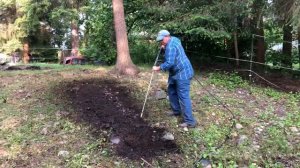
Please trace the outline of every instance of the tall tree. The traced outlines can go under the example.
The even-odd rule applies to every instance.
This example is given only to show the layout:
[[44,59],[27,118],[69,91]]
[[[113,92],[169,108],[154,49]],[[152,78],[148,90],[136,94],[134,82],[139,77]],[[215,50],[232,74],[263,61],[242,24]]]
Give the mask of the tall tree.
[[265,63],[265,51],[264,28],[263,21],[264,11],[266,4],[265,0],[254,0],[253,5],[253,25],[254,29],[253,33],[257,35],[253,37],[255,38],[254,42],[255,41],[257,61],[261,63]]
[[89,3],[86,14],[87,19],[85,23],[85,33],[84,31],[85,39],[85,48],[83,52],[90,60],[95,61],[99,61],[110,65],[115,63],[116,58],[115,39],[115,35],[113,23],[112,0],[95,0],[93,1],[89,1]]
[[283,65],[288,67],[292,67],[292,40],[293,42],[292,35],[292,31],[293,29],[291,25],[287,24],[285,24],[283,28],[283,46],[282,50],[283,58],[282,63]]
[[298,55],[299,61],[298,59],[299,63],[299,70],[300,68],[300,25],[298,28],[298,33],[297,31],[298,37],[297,35],[298,43]]
[[277,12],[278,17],[279,15],[279,21],[281,24],[283,28],[283,44],[282,53],[283,57],[281,63],[282,61],[282,65],[289,67],[292,67],[292,32],[293,28],[291,24],[292,15],[287,11],[291,11],[293,5],[295,1],[293,0],[275,0],[274,2],[276,6]]
[[[87,3],[88,5],[88,0],[67,0],[63,1],[59,0],[55,0],[52,4],[53,9],[51,13],[51,26],[55,29],[53,34],[60,45],[62,45],[61,41],[67,41],[68,43],[66,44],[69,44],[69,40],[70,39],[70,45],[72,49],[70,53],[74,56],[78,56],[80,42],[80,38],[79,27],[82,23],[85,15],[85,10]],[[66,34],[71,34],[70,38],[69,38],[65,38]]]
[[300,4],[299,0],[294,0],[294,1],[291,8],[290,8],[289,12],[292,17],[292,22],[294,26],[299,27],[300,27],[300,18],[299,20],[300,16],[300,6],[299,2]]
[[300,68],[300,18],[299,20],[300,16],[300,7],[299,0],[294,0],[294,1],[289,11],[290,16],[292,17],[291,22],[292,20],[292,25],[294,25],[296,27],[298,44],[298,50],[299,66],[299,70]]
[[42,41],[42,44],[46,43],[50,44],[50,40],[45,38],[47,33],[46,29],[42,26],[45,22],[47,16],[45,13],[50,5],[49,0],[42,0],[38,2],[30,0],[0,0],[0,16],[1,18],[0,25],[4,24],[6,35],[3,42],[0,34],[0,42],[2,50],[7,53],[11,53],[20,48],[23,52],[22,57],[24,63],[28,63],[30,59],[30,47],[33,42],[37,44]]
[[115,67],[116,72],[120,74],[129,75],[133,75],[131,76],[138,74],[139,70],[138,69],[133,63],[130,56],[129,51],[128,40],[126,27],[124,11],[124,7],[123,0],[112,0],[113,10],[114,22],[114,26],[116,35],[117,53],[117,61]]
[[0,52],[3,52],[9,54],[13,52],[17,49],[21,49],[22,47],[21,41],[22,37],[24,37],[25,34],[21,27],[19,23],[20,23],[21,19],[24,15],[19,9],[22,7],[17,5],[16,1],[12,0],[0,0]]
[[79,8],[80,6],[80,1],[76,0],[69,0],[69,3],[71,7],[72,11],[75,11],[72,18],[71,23],[71,43],[72,47],[71,54],[74,56],[78,56],[79,50],[79,24],[78,24],[80,12]]

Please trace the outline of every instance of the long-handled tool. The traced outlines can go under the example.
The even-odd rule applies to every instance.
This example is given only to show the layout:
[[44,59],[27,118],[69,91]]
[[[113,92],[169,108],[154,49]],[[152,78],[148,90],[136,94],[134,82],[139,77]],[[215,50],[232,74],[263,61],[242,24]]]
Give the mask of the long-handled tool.
[[[154,73],[154,72],[153,70],[151,76],[147,91],[146,93],[144,102],[142,110],[140,117],[142,118],[143,116],[143,114],[145,107],[148,95],[150,90],[153,77]],[[156,57],[154,64],[155,67],[158,61],[159,56],[161,52],[162,48],[161,47]]]

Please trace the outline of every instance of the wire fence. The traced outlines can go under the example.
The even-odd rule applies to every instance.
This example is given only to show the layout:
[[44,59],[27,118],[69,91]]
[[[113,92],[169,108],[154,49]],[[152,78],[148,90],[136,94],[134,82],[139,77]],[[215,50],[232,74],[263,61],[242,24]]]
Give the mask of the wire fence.
[[267,66],[273,68],[283,69],[295,71],[300,72],[300,70],[294,69],[296,68],[292,68],[276,65],[277,66],[266,64],[267,63],[262,63],[250,60],[240,59],[226,57],[220,56],[215,56],[213,57],[220,58],[231,60],[246,62],[251,63],[262,65]]
[[[293,44],[299,46],[300,46],[299,42],[298,44],[295,44],[295,43],[288,41],[281,40],[273,43],[271,44],[280,43],[288,43]],[[252,38],[257,37],[258,37],[262,38],[267,39],[267,37],[255,34],[254,35],[253,33]],[[282,36],[283,36],[283,34],[279,34]],[[279,35],[278,33],[277,35]]]
[[[255,76],[264,81],[270,85],[276,88],[282,90],[286,90],[281,87],[267,79],[253,69],[254,65],[259,65],[270,68],[270,69],[275,70],[287,70],[290,72],[295,72],[300,74],[300,69],[298,69],[296,68],[283,66],[278,64],[276,65],[275,66],[273,62],[267,62],[265,63],[254,61],[256,56],[254,52],[254,39],[257,38],[262,38],[267,39],[265,38],[267,37],[255,34],[254,34],[252,35],[251,44],[250,55],[247,56],[248,59],[235,58],[231,57],[221,56],[213,56],[214,58],[218,58],[232,61],[241,62],[245,62],[248,68],[243,67],[243,69],[235,69],[236,71],[243,72],[249,72],[249,81],[252,81],[252,77]],[[289,41],[285,41],[281,40],[280,42],[273,43],[271,44],[276,44],[289,43],[293,45],[296,45],[299,49],[300,45],[300,44],[293,44],[295,43]],[[198,54],[199,52],[192,51],[186,50],[187,52],[192,53]],[[299,57],[299,67],[300,65],[300,55]],[[267,57],[265,54],[265,58]],[[280,72],[279,72],[277,73],[282,73]]]

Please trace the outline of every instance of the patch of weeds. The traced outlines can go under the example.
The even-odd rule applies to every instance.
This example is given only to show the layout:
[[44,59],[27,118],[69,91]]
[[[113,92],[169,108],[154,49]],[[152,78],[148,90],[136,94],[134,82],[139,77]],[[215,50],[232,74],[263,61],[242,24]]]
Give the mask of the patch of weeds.
[[265,121],[271,120],[271,119],[275,117],[274,112],[273,114],[274,110],[273,107],[267,107],[270,109],[267,109],[267,110],[260,113],[258,117],[258,119]]
[[241,117],[239,119],[240,124],[244,125],[242,126],[244,127],[248,127],[246,126],[252,125],[250,124],[256,122],[256,119],[255,118],[251,118],[246,116],[241,115]]
[[214,164],[213,167],[220,168],[226,168],[224,167],[229,168],[237,168],[238,166],[236,162],[231,160],[232,161],[228,161],[226,164],[221,162],[219,163]]
[[[252,94],[258,97],[266,99],[270,99],[270,98],[274,101],[278,101],[284,99],[290,99],[291,96],[289,94],[282,92],[276,90],[272,88],[265,88],[251,87],[250,89]],[[296,98],[295,100],[297,100]]]
[[200,98],[201,103],[211,105],[214,103],[214,100],[211,96],[205,95],[203,96],[202,96],[201,100]]
[[193,130],[189,131],[190,135],[193,139],[195,142],[199,143],[201,140],[202,135],[201,134],[201,130],[199,129],[191,129]]
[[284,168],[285,167],[284,164],[281,163],[269,158],[270,159],[265,160],[264,163],[265,167],[268,168]]
[[295,113],[297,114],[292,113],[288,113],[286,119],[285,117],[284,122],[285,126],[291,127],[289,126],[295,126],[300,127],[300,112]]
[[277,156],[288,152],[290,149],[289,145],[284,132],[283,128],[281,128],[277,126],[272,126],[268,128],[267,129],[266,134],[267,132],[267,137],[263,140],[262,147],[262,148],[264,152],[267,156]]
[[257,168],[258,167],[256,163],[250,163],[249,166],[249,168]]
[[240,117],[244,115],[243,112],[244,114],[245,110],[240,108],[236,108],[238,109],[233,109],[233,115],[237,117]]
[[[211,161],[212,167],[221,168],[229,167],[234,168],[238,167],[238,162],[242,160],[243,163],[247,162],[247,158],[246,161],[243,157],[243,153],[233,148],[228,148],[224,146],[224,147],[218,149],[214,148],[209,152],[211,153],[204,153],[202,154],[202,158]],[[201,168],[201,161],[199,160],[196,164],[195,166]]]
[[224,142],[228,133],[229,129],[223,126],[221,127],[217,125],[210,125],[209,127],[204,129],[200,134],[195,133],[191,134],[196,137],[201,136],[198,138],[201,138],[206,148],[201,154],[202,159],[203,158],[207,158],[213,162],[212,168],[213,167],[237,167],[237,162],[241,160],[243,160],[243,151],[247,151],[248,149],[247,147],[241,148],[243,147],[237,147],[239,148],[227,146],[228,140],[226,144]]
[[29,144],[37,141],[41,141],[45,140],[45,137],[41,136],[40,135],[38,131],[37,131],[39,127],[38,126],[36,123],[30,122],[23,122],[21,126],[19,126],[16,130],[12,130],[0,131],[0,136],[4,136],[8,143],[8,147],[9,145],[12,151],[15,147],[21,146],[23,147],[28,145]]
[[245,101],[235,98],[231,97],[227,97],[229,98],[226,98],[226,104],[228,104],[232,106],[236,105],[237,106],[238,106],[245,103],[243,102]]
[[266,120],[270,118],[270,113],[264,112],[260,113],[261,114],[257,117],[262,120]]
[[100,161],[103,157],[103,156],[107,158],[110,156],[110,152],[108,148],[108,145],[107,140],[105,137],[101,136],[96,139],[92,138],[88,140],[87,144],[83,145],[79,151],[77,150],[72,151],[76,153],[66,160],[67,164],[67,167],[92,167],[96,165],[98,163],[100,163]]
[[81,153],[77,153],[79,154],[75,154],[72,158],[71,161],[68,162],[67,167],[75,167],[73,168],[78,167],[78,168],[81,167],[79,168],[84,167],[88,167],[90,164],[90,157],[92,156]]
[[210,83],[213,84],[218,85],[216,86],[221,86],[225,87],[231,91],[239,87],[245,87],[249,84],[244,80],[236,73],[222,73],[224,74],[218,73],[211,73],[208,78]]
[[107,141],[103,138],[101,138],[98,140],[93,142],[86,145],[85,150],[89,152],[93,152],[93,151],[98,149],[101,144],[106,142]]
[[65,120],[62,124],[62,127],[65,132],[74,133],[76,129],[76,125],[75,124],[71,122],[66,120],[66,122]]
[[158,106],[159,108],[160,109],[164,107],[169,107],[170,105],[169,100],[165,99],[161,100],[155,100],[150,102],[155,106],[151,106],[153,107],[154,107],[154,108]]
[[209,128],[205,129],[202,133],[202,137],[201,135],[203,141],[206,145],[208,147],[212,149],[219,145],[225,139],[227,132],[228,131],[226,127],[220,127],[216,125],[210,125]]
[[265,89],[257,87],[249,87],[249,91],[251,94],[252,95],[260,99],[266,99],[269,97],[266,96]]
[[105,157],[109,157],[110,155],[110,150],[107,148],[103,148],[101,152],[101,155]]
[[300,104],[300,94],[289,94],[291,95],[287,95],[286,102],[287,105],[286,105],[289,109],[289,111],[300,112],[299,108]]
[[297,93],[293,94],[292,98],[293,96],[293,100],[298,101],[299,103],[300,97],[300,93]]
[[284,95],[284,93],[277,91],[271,88],[266,88],[268,89],[264,89],[264,93],[271,98],[275,99],[273,100],[278,100],[282,99],[282,98]]
[[7,139],[9,143],[14,144],[20,144],[30,138],[28,134],[25,134],[29,132],[23,132],[23,133],[19,131],[9,131],[4,134],[7,134],[6,140]]

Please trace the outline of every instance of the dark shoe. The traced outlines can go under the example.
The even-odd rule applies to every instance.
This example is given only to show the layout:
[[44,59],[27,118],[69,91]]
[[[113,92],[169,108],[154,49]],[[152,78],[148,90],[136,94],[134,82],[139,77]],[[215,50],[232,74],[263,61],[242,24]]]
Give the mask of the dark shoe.
[[178,114],[173,112],[167,112],[167,116],[173,117],[177,117],[182,115],[179,113]]
[[195,128],[196,127],[196,123],[195,125],[193,125],[186,123],[183,123],[179,124],[179,127],[183,128],[187,127],[188,128]]

